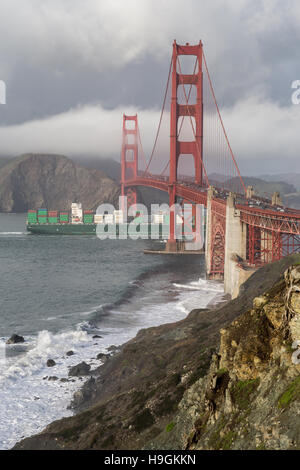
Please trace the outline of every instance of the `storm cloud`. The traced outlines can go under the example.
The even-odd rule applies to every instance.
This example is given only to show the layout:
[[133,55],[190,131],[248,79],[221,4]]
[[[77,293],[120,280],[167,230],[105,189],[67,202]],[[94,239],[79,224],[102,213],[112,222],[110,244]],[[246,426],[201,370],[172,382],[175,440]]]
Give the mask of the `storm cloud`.
[[266,171],[274,158],[276,171],[285,170],[278,164],[283,155],[297,164],[300,147],[299,128],[300,107],[291,104],[291,83],[300,77],[299,55],[300,25],[300,3],[294,0],[288,2],[263,0],[187,0],[183,2],[175,0],[112,0],[108,1],[90,0],[2,0],[0,4],[0,78],[6,82],[7,90],[6,105],[0,105],[0,132],[1,154],[11,155],[31,151],[57,152],[72,155],[76,153],[118,157],[122,112],[138,112],[146,151],[149,152],[157,123],[169,66],[172,42],[175,38],[179,43],[203,41],[218,100],[235,153],[242,167],[251,168],[251,161],[260,161]]

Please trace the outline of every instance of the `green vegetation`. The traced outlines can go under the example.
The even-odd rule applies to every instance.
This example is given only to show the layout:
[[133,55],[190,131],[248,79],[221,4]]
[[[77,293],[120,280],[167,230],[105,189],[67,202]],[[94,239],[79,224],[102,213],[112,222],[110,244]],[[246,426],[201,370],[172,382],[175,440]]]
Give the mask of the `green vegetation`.
[[220,446],[217,449],[229,450],[230,449],[234,439],[235,439],[236,435],[237,434],[232,431],[230,431],[224,435],[220,440],[218,445]]
[[267,448],[264,442],[263,442],[257,446],[256,449],[257,450],[267,450]]
[[236,404],[241,410],[245,410],[249,407],[250,403],[250,397],[257,388],[259,384],[259,379],[251,379],[253,380],[239,381],[234,385],[233,390],[233,397]]
[[166,432],[170,432],[172,431],[176,424],[174,422],[170,422],[166,427]]
[[209,447],[215,450],[229,450],[231,447],[233,442],[236,437],[236,433],[234,431],[230,430],[229,430],[225,433],[224,434],[224,430],[227,424],[227,420],[223,415],[220,419],[216,429],[211,435],[209,441]]
[[288,389],[281,395],[278,401],[278,408],[283,409],[289,406],[291,402],[292,402],[299,399],[300,397],[300,376],[298,376],[290,385]]

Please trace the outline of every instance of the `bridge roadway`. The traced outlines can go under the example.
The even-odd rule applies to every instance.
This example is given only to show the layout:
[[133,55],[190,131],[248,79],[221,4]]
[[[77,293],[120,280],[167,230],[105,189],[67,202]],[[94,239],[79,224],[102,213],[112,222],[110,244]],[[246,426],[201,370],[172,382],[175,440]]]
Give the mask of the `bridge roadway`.
[[[282,233],[286,233],[300,235],[300,210],[285,207],[278,205],[272,205],[271,201],[265,198],[255,196],[248,199],[244,195],[236,194],[235,207],[241,211],[241,218],[244,223],[265,229],[278,230]],[[207,208],[207,188],[200,187],[191,181],[186,177],[182,177],[176,184],[176,195],[181,198],[192,203],[202,204]],[[125,186],[130,187],[144,186],[154,188],[166,192],[170,189],[169,178],[158,175],[148,175],[142,174],[134,179],[127,180]],[[214,200],[219,203],[224,205],[225,209],[227,199],[230,193],[228,190],[214,188]]]
[[[300,252],[300,211],[282,206],[267,199],[254,196],[248,198],[244,195],[231,193],[227,190],[200,187],[186,177],[177,179],[175,187],[176,195],[185,201],[203,205],[207,208],[206,215],[206,228],[205,251],[207,277],[211,279],[224,279],[224,291],[234,298],[238,295],[240,285],[248,278],[257,267],[279,259],[291,253]],[[127,188],[141,186],[151,187],[168,193],[171,187],[168,177],[153,175],[139,174],[135,179],[127,180],[125,184]]]

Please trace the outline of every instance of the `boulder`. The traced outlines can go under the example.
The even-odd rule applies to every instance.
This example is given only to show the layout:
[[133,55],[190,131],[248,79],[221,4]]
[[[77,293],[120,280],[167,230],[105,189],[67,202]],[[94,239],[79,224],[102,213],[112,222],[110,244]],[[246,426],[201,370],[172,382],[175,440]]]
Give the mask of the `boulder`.
[[91,367],[91,366],[86,363],[83,360],[83,362],[74,366],[70,368],[68,376],[74,376],[72,377],[76,376],[77,377],[89,375]]
[[13,344],[24,343],[25,341],[25,339],[23,337],[16,334],[13,334],[6,342],[6,344]]
[[109,354],[99,353],[97,356],[97,360],[101,360],[101,361],[105,362],[109,359],[110,355]]
[[52,359],[48,359],[47,362],[47,367],[54,367],[56,364],[56,362]]

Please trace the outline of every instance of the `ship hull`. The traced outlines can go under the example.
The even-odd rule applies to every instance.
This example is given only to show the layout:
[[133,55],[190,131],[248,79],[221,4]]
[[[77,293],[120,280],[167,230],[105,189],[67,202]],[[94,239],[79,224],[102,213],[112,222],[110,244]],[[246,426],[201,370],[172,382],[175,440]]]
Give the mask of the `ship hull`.
[[28,231],[34,234],[45,235],[96,235],[96,230],[97,224],[31,224],[27,223],[27,231]]
[[[72,224],[68,223],[64,224],[51,224],[47,223],[43,224],[35,223],[27,223],[27,231],[33,234],[46,235],[97,235],[97,224]],[[134,232],[136,233],[137,237],[159,239],[167,239],[169,235],[169,226],[143,224],[139,226],[137,232],[131,231],[128,224],[122,224],[118,225],[106,225],[105,232],[110,235],[109,238],[134,238]]]

